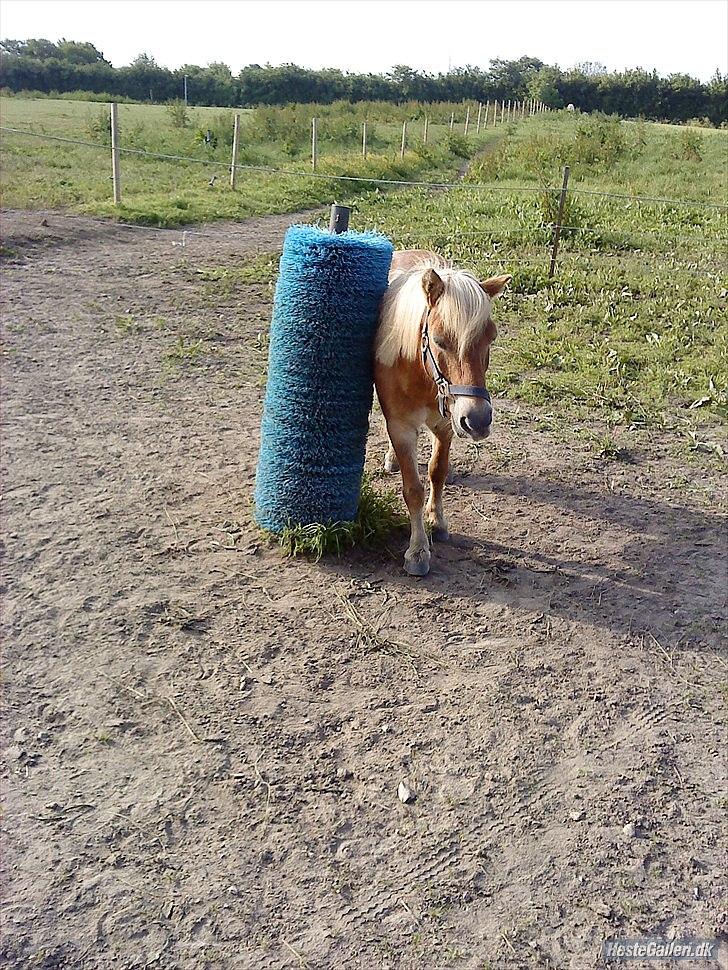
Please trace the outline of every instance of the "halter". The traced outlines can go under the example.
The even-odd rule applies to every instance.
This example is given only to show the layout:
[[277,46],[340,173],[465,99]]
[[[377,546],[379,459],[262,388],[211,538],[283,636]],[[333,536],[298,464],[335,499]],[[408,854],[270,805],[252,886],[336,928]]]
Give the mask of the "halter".
[[465,396],[481,398],[491,402],[491,396],[487,388],[473,385],[457,385],[451,384],[439,368],[429,343],[429,317],[432,309],[428,307],[423,318],[422,341],[422,354],[423,364],[430,374],[437,388],[437,400],[439,413],[444,418],[449,416],[447,403],[449,398],[454,398],[460,396]]

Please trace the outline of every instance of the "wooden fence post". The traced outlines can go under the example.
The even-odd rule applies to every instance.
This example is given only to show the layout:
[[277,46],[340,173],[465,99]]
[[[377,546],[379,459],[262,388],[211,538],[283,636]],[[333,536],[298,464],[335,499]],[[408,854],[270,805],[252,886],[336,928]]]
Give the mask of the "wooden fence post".
[[240,120],[240,116],[237,112],[234,116],[234,122],[232,148],[230,176],[230,186],[234,191],[236,187],[236,169],[239,146]]
[[424,122],[423,143],[427,145],[428,139],[428,131],[429,119],[427,115]]
[[466,116],[464,124],[464,136],[467,137],[468,133],[470,118],[470,106],[468,105],[466,112]]
[[554,232],[550,264],[548,276],[552,278],[554,274],[561,229],[569,176],[569,166],[564,166],[563,175],[563,182],[559,202],[557,222],[554,228]]
[[340,206],[332,203],[330,215],[329,231],[336,234],[339,234],[347,231],[349,226],[350,208],[345,206]]
[[476,134],[479,134],[481,129],[481,124],[482,112],[483,106],[481,102],[479,102],[477,119],[476,126]]
[[453,131],[454,123],[454,112],[451,113],[450,126],[450,131]]
[[402,133],[401,150],[400,154],[401,158],[404,158],[406,147],[407,121],[403,121]]
[[367,154],[367,124],[365,120],[362,127],[362,155],[366,160]]
[[493,127],[495,128],[497,124],[498,103],[497,99],[494,100],[493,119]]
[[121,185],[120,162],[119,130],[118,125],[118,107],[117,103],[111,103],[111,126],[112,171],[113,193],[114,204],[117,205],[121,203]]
[[312,169],[315,173],[317,164],[317,121],[315,117],[313,117],[311,127],[311,149]]
[[521,118],[522,120],[525,116],[525,110],[526,104],[525,100],[521,100]]

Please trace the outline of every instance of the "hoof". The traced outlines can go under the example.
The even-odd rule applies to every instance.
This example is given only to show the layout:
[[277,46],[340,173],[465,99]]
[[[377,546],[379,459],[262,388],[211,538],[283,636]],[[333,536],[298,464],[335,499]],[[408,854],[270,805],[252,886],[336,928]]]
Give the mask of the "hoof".
[[432,529],[432,537],[433,541],[440,542],[448,542],[451,538],[449,530],[446,528],[442,528],[436,527]]
[[424,576],[428,574],[430,570],[430,556],[429,551],[421,551],[414,554],[411,558],[407,555],[405,555],[404,567],[406,572],[412,576]]
[[429,561],[413,561],[405,560],[405,570],[408,575],[421,577],[427,575],[430,570],[430,565]]
[[400,471],[400,467],[396,457],[390,457],[388,454],[384,461],[384,470],[388,473],[392,474],[396,473]]

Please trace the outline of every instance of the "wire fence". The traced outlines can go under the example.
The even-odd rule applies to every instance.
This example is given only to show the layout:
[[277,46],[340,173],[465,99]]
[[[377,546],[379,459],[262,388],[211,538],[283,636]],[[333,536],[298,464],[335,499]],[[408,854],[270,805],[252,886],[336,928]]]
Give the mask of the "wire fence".
[[[193,245],[194,241],[204,239],[221,243],[237,237],[250,239],[249,231],[237,232],[226,223],[217,231],[143,225],[83,216],[84,221],[105,230],[130,230],[134,232],[151,234],[168,239],[172,247],[199,257],[199,252]],[[495,239],[510,231],[500,226],[493,226],[490,231],[474,232],[423,227],[415,233],[402,232],[383,226],[375,226],[373,230],[388,234],[397,245],[419,249],[438,244],[447,244],[460,237],[467,239]],[[545,259],[527,258],[520,248],[517,254],[511,249],[495,248],[486,252],[480,247],[480,255],[485,255],[511,273],[516,259],[518,272],[533,271],[537,274],[546,274],[547,266]],[[571,270],[579,270],[588,274],[593,270],[593,258],[623,256],[625,254],[591,250],[587,252],[566,249],[560,253],[560,262],[567,264]],[[681,259],[674,254],[663,252],[659,254],[666,259],[661,268],[667,272],[672,268],[686,268],[700,271],[711,278],[716,272],[716,266],[701,263],[694,259]],[[655,276],[656,264],[641,261],[630,253],[629,268],[638,269]],[[58,210],[34,210],[38,215],[57,216]],[[313,222],[324,228],[328,225],[328,217],[321,216]],[[260,255],[270,251],[259,245],[255,252]],[[512,230],[516,232],[532,232],[532,230]]]
[[[303,170],[293,170],[269,166],[232,163],[220,160],[156,152],[119,146],[117,149],[120,153],[162,160],[187,162],[212,166],[229,170],[261,172],[273,175],[333,181],[364,183],[375,185],[440,189],[464,189],[468,190],[513,193],[561,193],[559,188],[531,185],[509,186],[496,183],[478,183],[461,180],[456,182],[394,179],[385,179],[372,176],[357,176],[333,174]],[[648,204],[686,206],[728,211],[728,203],[717,203],[691,199],[656,197],[602,191],[578,187],[569,187],[569,193]],[[95,143],[0,125],[0,131],[85,147],[105,152],[109,151],[108,147]]]
[[[665,242],[673,246],[701,243],[705,255],[705,239],[703,226],[697,225],[693,233],[671,233],[661,229],[636,230],[583,225],[561,224],[558,220],[529,225],[481,224],[469,229],[437,224],[418,224],[416,231],[400,231],[391,225],[374,227],[392,236],[398,244],[422,248],[426,245],[460,240],[462,245],[488,240],[491,245],[513,236],[542,245],[550,241],[543,236],[558,237],[560,233],[573,234],[566,242],[583,234],[616,247],[637,248],[631,245],[636,239]],[[123,147],[117,144],[111,149],[130,156],[176,163],[190,163],[237,171],[261,173],[269,176],[356,183],[395,189],[410,188],[453,191],[460,190],[512,195],[551,192],[564,194],[564,189],[530,185],[515,186],[487,183],[389,179],[287,169],[273,166],[241,164],[206,158]],[[686,199],[636,195],[569,186],[569,193],[649,205],[684,206],[723,212],[728,210],[728,204]],[[175,229],[114,221],[113,225],[123,229],[177,234],[171,245],[186,247],[193,238],[221,238],[220,233],[188,228]],[[1,125],[0,132],[19,135],[108,153],[110,148],[104,144]],[[679,261],[674,253],[666,253],[664,249],[660,253],[669,256],[674,263],[694,268],[699,266],[695,258]],[[728,235],[713,233],[708,242],[725,248]],[[714,272],[714,265],[700,266],[705,272]],[[236,236],[235,230],[226,229],[225,235]],[[563,253],[575,254],[573,250],[565,249]],[[108,222],[90,220],[108,226]]]

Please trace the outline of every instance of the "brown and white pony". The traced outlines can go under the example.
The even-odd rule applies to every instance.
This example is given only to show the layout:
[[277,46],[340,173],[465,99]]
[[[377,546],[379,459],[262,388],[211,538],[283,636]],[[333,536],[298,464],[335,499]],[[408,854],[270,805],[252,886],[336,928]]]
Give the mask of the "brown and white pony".
[[[389,277],[389,285],[382,302],[375,349],[375,384],[391,444],[384,462],[387,471],[401,470],[404,497],[411,518],[411,536],[404,563],[407,573],[421,577],[429,572],[431,555],[423,510],[432,529],[433,540],[444,541],[449,538],[448,526],[443,510],[442,493],[449,470],[449,453],[453,435],[475,441],[485,440],[491,430],[493,411],[490,396],[484,386],[484,376],[489,364],[489,350],[497,332],[491,318],[491,301],[503,291],[511,276],[495,276],[481,283],[472,273],[456,269],[435,253],[419,250],[395,251]],[[430,431],[434,444],[428,467],[430,487],[426,510],[417,461],[417,432],[424,424]]]

